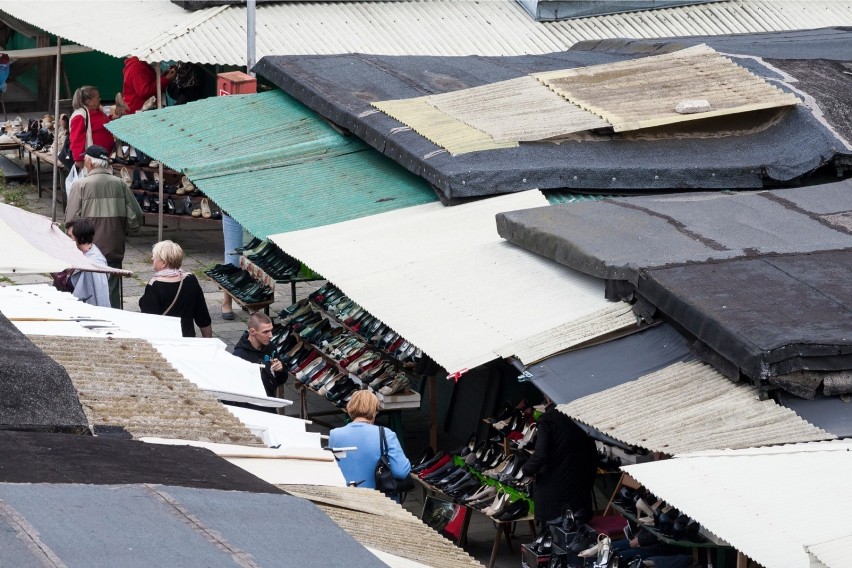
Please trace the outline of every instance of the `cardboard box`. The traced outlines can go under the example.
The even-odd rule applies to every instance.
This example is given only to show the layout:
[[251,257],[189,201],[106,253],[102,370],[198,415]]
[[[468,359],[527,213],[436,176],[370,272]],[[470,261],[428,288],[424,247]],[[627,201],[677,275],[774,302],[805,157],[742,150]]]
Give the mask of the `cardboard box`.
[[549,554],[539,554],[532,550],[529,544],[524,544],[522,547],[522,568],[547,568],[551,561],[552,556],[558,557],[567,558],[566,552],[557,546],[553,545]]
[[239,71],[232,72],[219,73],[217,76],[217,95],[221,96],[243,94],[257,93],[257,82],[256,78]]

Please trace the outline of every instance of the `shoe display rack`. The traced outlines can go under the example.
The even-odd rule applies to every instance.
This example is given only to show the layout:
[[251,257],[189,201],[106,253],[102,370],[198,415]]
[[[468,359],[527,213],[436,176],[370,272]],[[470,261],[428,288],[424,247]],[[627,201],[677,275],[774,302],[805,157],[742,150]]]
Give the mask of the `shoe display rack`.
[[[627,474],[623,473],[608,507],[627,519],[629,534],[638,535],[640,531],[646,531],[651,538],[669,545],[686,549],[692,549],[694,555],[698,558],[698,551],[702,550],[707,561],[704,565],[725,566],[725,558],[733,549],[728,543],[719,540],[702,530],[698,523],[672,506],[658,499]],[[715,560],[709,558],[711,552],[715,552]],[[644,544],[642,537],[639,544]]]
[[[530,482],[524,478],[521,469],[525,459],[519,459],[517,455],[506,457],[500,444],[496,446],[488,440],[476,444],[475,433],[465,446],[447,454],[443,452],[433,453],[430,448],[412,469],[412,477],[421,484],[425,493],[440,493],[455,502],[471,508],[488,517],[495,524],[496,532],[488,567],[492,568],[504,536],[510,549],[515,522],[527,522],[532,536],[536,535],[531,499],[521,488]],[[467,526],[463,530],[462,544],[464,544]]]
[[[163,168],[163,203],[159,203],[159,167],[143,166],[118,162],[112,164],[115,175],[122,178],[129,186],[144,213],[158,214],[161,208],[163,214],[180,217],[188,217],[202,221],[221,221],[222,211],[201,193],[186,177],[175,171],[167,168]],[[134,180],[132,172],[136,168],[140,173],[139,179]]]
[[[310,296],[282,311],[274,339],[278,358],[282,361],[300,392],[302,417],[308,419],[306,393],[312,392],[343,409],[355,390],[370,389],[378,396],[382,410],[395,411],[420,407],[420,392],[410,390],[411,375],[400,368],[400,362],[392,359],[370,342],[369,338],[359,334],[357,328],[352,328],[331,317],[321,306],[321,301],[332,287],[328,284]],[[392,414],[392,428],[399,433],[401,429],[401,421],[397,421],[399,414]]]
[[204,272],[222,291],[231,295],[234,301],[244,309],[252,313],[263,309],[268,316],[268,309],[274,300],[274,293],[273,289],[259,281],[248,271],[230,264],[220,264]]
[[239,259],[240,267],[249,272],[257,280],[274,289],[277,284],[289,284],[291,293],[291,303],[296,304],[296,283],[323,280],[306,270],[299,261],[283,252],[274,243],[255,238],[243,248]]

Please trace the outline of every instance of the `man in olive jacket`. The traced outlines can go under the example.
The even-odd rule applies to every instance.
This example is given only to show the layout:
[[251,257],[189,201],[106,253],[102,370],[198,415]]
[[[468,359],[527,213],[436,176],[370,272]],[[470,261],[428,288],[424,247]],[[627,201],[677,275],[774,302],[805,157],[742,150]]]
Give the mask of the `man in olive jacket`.
[[[89,218],[95,226],[94,242],[104,255],[109,267],[122,268],[126,239],[128,234],[138,232],[144,217],[140,206],[131,190],[123,180],[114,175],[109,166],[109,156],[107,150],[101,146],[93,145],[86,150],[84,160],[88,173],[85,177],[74,182],[71,189],[66,210],[66,220],[74,220],[80,218]],[[117,276],[109,275],[110,304],[114,308],[122,309],[119,296],[119,281]]]

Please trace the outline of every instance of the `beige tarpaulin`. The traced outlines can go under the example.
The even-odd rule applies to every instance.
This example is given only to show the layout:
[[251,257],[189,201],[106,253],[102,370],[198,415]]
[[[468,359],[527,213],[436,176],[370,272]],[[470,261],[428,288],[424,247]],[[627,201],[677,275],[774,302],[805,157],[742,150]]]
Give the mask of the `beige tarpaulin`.
[[25,211],[16,207],[0,203],[0,273],[41,273],[58,272],[70,268],[96,272],[106,272],[129,275],[130,271],[116,269],[91,263],[63,231],[47,217]]

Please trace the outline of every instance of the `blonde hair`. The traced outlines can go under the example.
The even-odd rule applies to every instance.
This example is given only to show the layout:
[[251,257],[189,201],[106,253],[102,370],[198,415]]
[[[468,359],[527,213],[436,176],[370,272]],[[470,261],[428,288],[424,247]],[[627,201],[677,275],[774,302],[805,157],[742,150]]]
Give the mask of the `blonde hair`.
[[357,390],[352,396],[346,407],[346,412],[352,420],[359,418],[365,418],[373,422],[378,412],[379,406],[379,400],[373,392],[368,390]]
[[184,256],[182,248],[176,243],[170,240],[166,240],[156,243],[152,248],[152,253],[153,257],[164,262],[168,268],[177,269],[181,267]]
[[77,89],[74,93],[72,99],[72,107],[76,110],[83,108],[88,101],[92,100],[95,94],[99,94],[99,90],[93,86],[84,86]]

